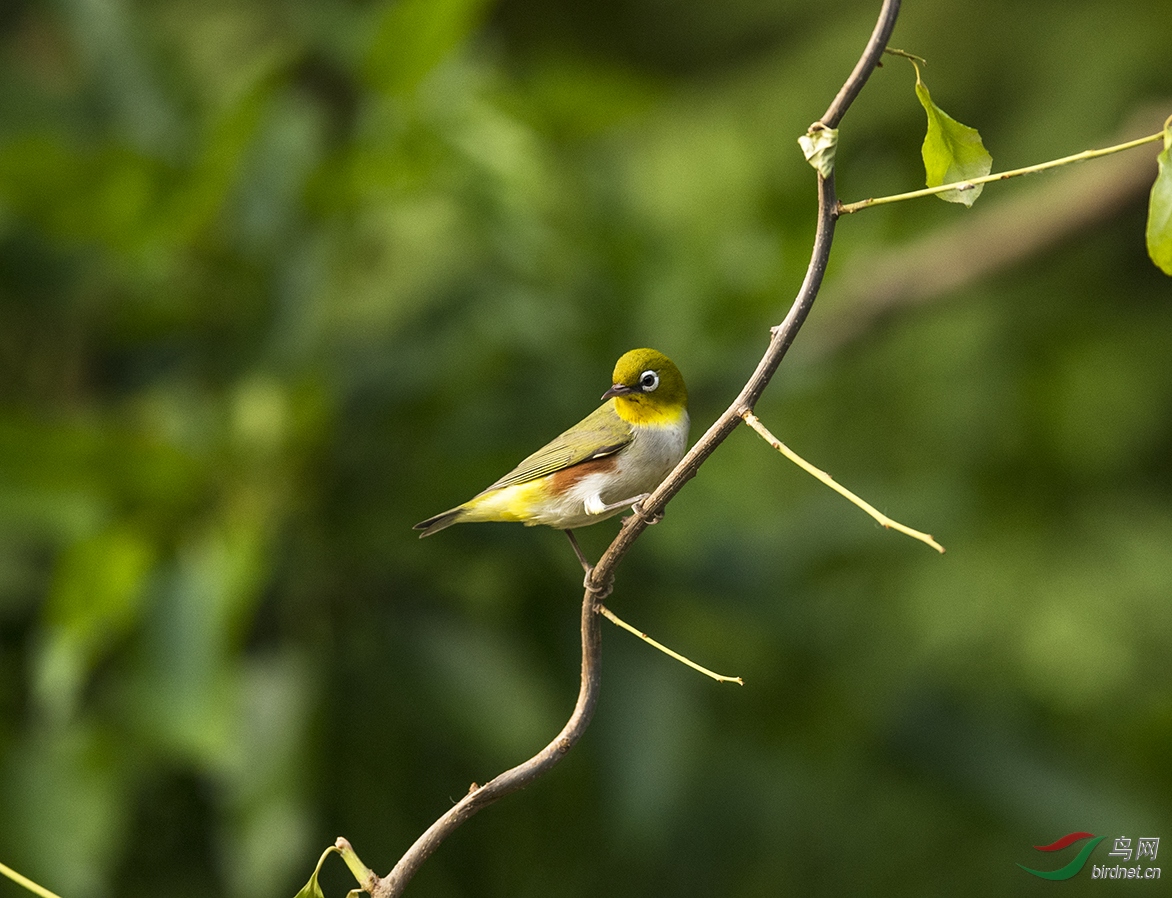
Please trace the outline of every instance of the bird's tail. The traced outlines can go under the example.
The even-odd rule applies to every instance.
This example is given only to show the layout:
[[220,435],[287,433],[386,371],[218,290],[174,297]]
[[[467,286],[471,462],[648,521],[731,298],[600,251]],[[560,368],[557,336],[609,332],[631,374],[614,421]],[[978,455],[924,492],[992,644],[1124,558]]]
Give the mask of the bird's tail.
[[413,529],[421,531],[420,538],[428,536],[459,522],[463,514],[463,510],[460,506],[427,519],[414,525]]

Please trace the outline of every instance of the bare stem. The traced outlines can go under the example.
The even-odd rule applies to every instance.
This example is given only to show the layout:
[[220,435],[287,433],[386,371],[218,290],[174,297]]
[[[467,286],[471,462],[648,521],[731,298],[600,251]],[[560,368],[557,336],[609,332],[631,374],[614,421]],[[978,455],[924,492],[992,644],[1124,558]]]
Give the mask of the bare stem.
[[946,550],[932,536],[909,527],[889,517],[836,481],[831,475],[808,462],[774,436],[752,412],[746,412],[743,416],[745,422],[767,442],[788,459],[864,511],[885,528],[892,529],[918,540],[943,554]]
[[622,619],[604,605],[596,604],[596,611],[616,625],[639,638],[668,656],[718,682],[728,682],[744,685],[743,679],[738,676],[731,676],[719,674],[697,663],[659,642],[643,631],[639,630]]
[[849,204],[840,204],[838,208],[839,214],[850,214],[872,206],[892,203],[941,193],[951,190],[970,190],[980,185],[1035,173],[1070,164],[1116,153],[1156,141],[1163,137],[1163,131],[1158,133],[1105,148],[1085,151],[1043,163],[963,181],[956,182],[899,194],[867,199]]

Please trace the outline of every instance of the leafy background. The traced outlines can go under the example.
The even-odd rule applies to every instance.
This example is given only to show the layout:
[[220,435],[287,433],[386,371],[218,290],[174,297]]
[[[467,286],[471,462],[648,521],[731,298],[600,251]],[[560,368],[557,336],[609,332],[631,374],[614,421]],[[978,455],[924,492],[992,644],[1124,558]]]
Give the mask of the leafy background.
[[[291,896],[338,833],[381,873],[467,787],[530,755],[562,725],[577,692],[579,569],[559,533],[502,526],[462,526],[420,544],[409,525],[465,498],[592,407],[621,351],[650,344],[675,357],[691,386],[694,436],[730,401],[801,280],[813,229],[813,180],[794,143],[844,79],[872,26],[878,3],[522,0],[229,0],[15,0],[0,13],[0,858],[65,896]],[[744,432],[735,434],[628,557],[611,604],[642,629],[748,685],[721,688],[607,627],[602,705],[585,740],[550,777],[474,819],[431,859],[409,890],[416,896],[1006,894],[1049,888],[1014,865],[1060,866],[1029,848],[1073,831],[1171,840],[1172,646],[1172,289],[1144,256],[1142,189],[1083,219],[1083,196],[1049,175],[992,187],[972,211],[925,199],[844,219],[822,300],[757,411],[785,441],[891,514],[942,539],[947,556],[883,531]],[[909,4],[892,43],[924,56],[935,101],[980,132],[1002,169],[1103,145],[1140,109],[1147,134],[1170,112],[1165,0]],[[846,200],[917,188],[923,121],[907,63],[888,60],[847,118],[838,161]],[[881,314],[871,277],[925,239],[991,219],[1009,247],[1053,227],[1050,243]],[[974,259],[961,231],[951,254],[920,254],[909,277],[931,281]],[[1155,147],[1079,168],[1081,179],[1114,164],[1153,176]],[[353,887],[339,863],[322,876],[330,895]],[[614,533],[612,521],[582,535],[593,553]]]

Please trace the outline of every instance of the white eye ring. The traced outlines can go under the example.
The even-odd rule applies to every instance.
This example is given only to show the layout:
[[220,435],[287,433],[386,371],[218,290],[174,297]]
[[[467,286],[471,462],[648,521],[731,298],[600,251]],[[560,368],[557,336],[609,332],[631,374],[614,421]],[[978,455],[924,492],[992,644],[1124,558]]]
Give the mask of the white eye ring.
[[659,376],[654,370],[647,370],[640,375],[639,386],[641,391],[647,393],[653,392],[659,386]]

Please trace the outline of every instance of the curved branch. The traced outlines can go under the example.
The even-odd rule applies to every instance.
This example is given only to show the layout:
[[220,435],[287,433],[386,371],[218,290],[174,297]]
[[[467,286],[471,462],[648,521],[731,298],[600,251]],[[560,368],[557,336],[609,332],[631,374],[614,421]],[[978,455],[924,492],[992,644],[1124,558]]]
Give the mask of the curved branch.
[[888,43],[898,15],[900,4],[899,0],[885,0],[870,38],[854,69],[820,120],[827,127],[836,128],[848,109],[862,89],[879,62]]
[[[647,524],[681,488],[754,407],[805,320],[820,288],[832,245],[838,204],[832,173],[826,177],[818,176],[818,219],[811,259],[801,288],[783,322],[771,329],[770,345],[739,395],[643,504],[644,514],[631,514],[588,578],[583,598],[581,615],[582,663],[580,692],[574,711],[559,735],[535,756],[500,775],[482,787],[474,787],[419,837],[386,878],[359,884],[375,898],[399,896],[414,873],[448,835],[480,809],[525,786],[554,766],[582,737],[598,701],[600,686],[600,618],[596,611],[596,598],[609,592],[616,567]],[[820,121],[826,127],[836,127],[877,64],[897,19],[900,0],[884,0],[875,28],[861,58]]]
[[[770,344],[754,372],[732,404],[713,424],[642,506],[644,515],[628,515],[619,533],[602,556],[591,575],[591,582],[598,591],[608,591],[617,565],[635,540],[670,500],[697,471],[700,466],[743,420],[743,415],[753,409],[805,320],[819,290],[829,257],[838,215],[838,203],[832,171],[826,178],[818,177],[818,219],[811,259],[802,285],[785,319],[771,330]],[[828,127],[836,127],[876,66],[889,39],[898,15],[900,0],[885,0],[873,33],[853,72],[819,122]]]
[[596,612],[593,597],[588,591],[582,603],[581,620],[582,662],[580,693],[572,714],[560,733],[543,749],[528,760],[502,773],[483,786],[478,787],[474,784],[467,794],[426,830],[403,856],[389,874],[375,883],[359,883],[374,898],[390,898],[400,895],[418,869],[448,835],[474,814],[503,797],[524,787],[554,766],[576,743],[585,731],[595,710],[600,692],[601,618]]

